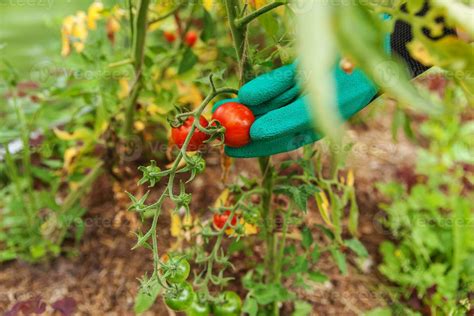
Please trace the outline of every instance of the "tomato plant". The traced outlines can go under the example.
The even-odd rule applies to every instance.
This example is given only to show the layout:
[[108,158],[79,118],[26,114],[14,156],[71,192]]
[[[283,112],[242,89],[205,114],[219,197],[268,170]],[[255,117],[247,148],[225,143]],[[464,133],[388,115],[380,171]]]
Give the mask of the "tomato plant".
[[166,280],[170,283],[174,283],[178,284],[182,283],[187,280],[190,272],[190,264],[185,258],[173,256],[170,257],[167,255],[162,266],[163,272],[166,277]]
[[250,129],[255,119],[255,117],[250,109],[244,105],[236,102],[228,102],[217,108],[213,115],[213,119],[218,121],[226,129],[224,137],[226,146],[235,147],[237,148],[244,146],[250,142]]
[[241,299],[238,294],[232,291],[225,291],[219,298],[217,302],[213,305],[212,309],[214,316],[236,316],[241,315],[242,303]]
[[175,32],[168,31],[164,31],[166,32],[163,32],[163,34],[165,38],[168,43],[172,43],[175,42],[177,37]]
[[211,308],[208,302],[200,298],[199,295],[195,295],[194,299],[191,305],[186,311],[186,315],[189,316],[207,316],[211,314]]
[[[213,225],[218,229],[222,229],[228,221],[230,216],[231,212],[230,210],[226,210],[221,214],[214,214],[213,219]],[[235,226],[237,223],[238,217],[234,215],[230,221],[229,226]]]
[[194,299],[195,295],[194,291],[192,287],[189,283],[185,282],[179,284],[173,285],[169,288],[165,294],[165,302],[167,306],[171,309],[175,311],[184,311],[190,307]]
[[[187,137],[190,132],[194,122],[194,117],[191,116],[187,118],[185,122],[179,127],[173,127],[171,131],[171,136],[174,143],[181,149],[185,142]],[[206,133],[198,130],[192,136],[189,142],[188,150],[193,151],[197,151],[209,137]],[[201,127],[207,127],[209,123],[203,116],[200,116],[199,120]]]
[[186,33],[185,38],[185,42],[187,46],[192,47],[194,46],[198,39],[198,34],[194,31],[190,31]]

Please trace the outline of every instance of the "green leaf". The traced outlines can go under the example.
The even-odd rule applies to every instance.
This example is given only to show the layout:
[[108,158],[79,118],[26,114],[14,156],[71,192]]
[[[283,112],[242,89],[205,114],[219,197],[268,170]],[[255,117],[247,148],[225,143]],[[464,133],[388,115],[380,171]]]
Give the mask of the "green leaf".
[[258,19],[264,28],[267,34],[272,39],[275,35],[275,30],[278,30],[279,26],[278,25],[278,21],[270,14],[262,14],[264,15],[260,15]]
[[317,244],[315,244],[315,246],[312,252],[311,253],[311,259],[313,263],[317,263],[318,259],[319,261],[320,256],[320,252],[319,248]]
[[194,54],[191,48],[187,48],[180,63],[178,71],[178,74],[182,74],[192,69],[197,62],[198,61],[198,57]]
[[142,288],[141,287],[135,299],[134,308],[134,312],[138,314],[142,313],[146,311],[151,308],[155,301],[161,289],[161,287],[157,280],[152,280],[148,285],[146,289]]
[[211,39],[215,37],[215,34],[216,26],[213,19],[211,15],[207,10],[203,8],[203,20],[204,28],[201,34],[201,37],[202,41],[206,42]]
[[368,252],[365,247],[359,240],[354,238],[355,239],[346,240],[344,241],[345,245],[351,249],[353,251],[360,257],[367,257],[369,256]]
[[391,316],[392,314],[390,309],[388,308],[377,308],[373,310],[363,314],[365,315],[363,316]]
[[309,272],[308,273],[309,279],[313,281],[313,282],[322,283],[326,282],[328,279],[328,277],[322,273],[318,271],[311,271]]
[[251,297],[249,297],[245,300],[242,311],[250,316],[256,316],[258,312],[258,305],[257,301],[253,298]]
[[307,249],[309,249],[311,246],[314,240],[313,239],[311,231],[308,227],[304,227],[302,230],[302,246]]
[[292,312],[292,316],[306,316],[311,314],[312,310],[312,305],[305,301],[304,301],[299,300],[295,302],[295,309],[293,313]]
[[335,248],[332,248],[331,247],[330,252],[338,267],[340,271],[343,275],[347,275],[347,265],[345,256],[339,249]]
[[354,62],[365,71],[365,73],[377,83],[383,90],[399,100],[403,106],[409,105],[424,112],[431,113],[439,113],[442,109],[441,105],[430,100],[422,96],[410,81],[410,77],[407,68],[394,58],[385,53],[387,30],[384,25],[378,14],[372,13],[368,7],[358,3],[353,5],[339,7],[334,11],[334,19],[333,21],[339,44],[345,54],[349,54]]

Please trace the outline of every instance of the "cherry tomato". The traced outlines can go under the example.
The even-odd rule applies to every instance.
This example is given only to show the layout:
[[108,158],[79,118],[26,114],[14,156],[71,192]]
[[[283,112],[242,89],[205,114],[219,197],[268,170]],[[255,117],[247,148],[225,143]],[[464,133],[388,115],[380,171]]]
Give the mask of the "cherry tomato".
[[187,46],[192,47],[194,46],[197,41],[198,37],[197,33],[194,31],[189,31],[185,36],[185,42]]
[[165,293],[165,302],[167,306],[171,309],[175,311],[184,311],[190,307],[194,299],[195,294],[193,288],[189,283],[185,282],[174,286]]
[[[214,226],[218,229],[222,229],[227,221],[231,213],[231,211],[229,210],[227,210],[222,213],[224,214],[214,214],[213,218],[213,222]],[[237,216],[233,216],[232,220],[231,218],[230,226],[235,226],[237,223]]]
[[213,312],[214,316],[237,316],[241,315],[242,303],[241,299],[238,294],[232,291],[225,291],[221,296],[221,302],[217,303],[213,305]]
[[164,35],[165,38],[168,43],[172,43],[175,42],[176,38],[176,34],[174,32],[168,31],[164,31],[163,35]]
[[188,261],[184,258],[175,257],[167,255],[163,257],[165,265],[162,267],[163,273],[166,273],[166,280],[170,283],[181,283],[185,281],[188,277],[190,273],[190,265]]
[[[184,144],[188,134],[194,121],[194,117],[190,116],[180,127],[172,128],[171,135],[174,142],[181,149]],[[198,150],[201,145],[210,137],[206,134],[196,129],[191,139],[187,148],[188,151],[194,151]],[[204,127],[208,127],[208,122],[202,115],[200,118],[200,124]]]
[[255,117],[250,109],[244,105],[236,102],[229,102],[220,106],[213,114],[213,119],[219,121],[222,126],[226,128],[225,135],[225,143],[227,146],[236,148],[244,146],[250,142],[250,129],[255,120]]
[[206,316],[210,315],[211,311],[211,309],[209,303],[200,299],[196,294],[195,297],[191,305],[186,311],[186,315],[189,316]]

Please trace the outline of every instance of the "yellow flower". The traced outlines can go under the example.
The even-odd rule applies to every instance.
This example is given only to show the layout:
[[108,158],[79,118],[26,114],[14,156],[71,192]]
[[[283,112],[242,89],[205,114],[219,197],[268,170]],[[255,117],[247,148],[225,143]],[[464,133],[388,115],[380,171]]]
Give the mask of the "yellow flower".
[[61,54],[62,56],[66,56],[70,54],[71,50],[70,40],[70,36],[71,36],[74,23],[74,16],[68,16],[63,20],[62,29],[61,27],[62,45],[62,49]]
[[85,42],[88,36],[88,32],[86,24],[87,18],[85,12],[80,11],[74,16],[67,16],[63,21],[61,32],[62,34],[62,56],[68,56],[71,52],[71,46],[79,53],[83,51],[85,47]]
[[76,16],[71,35],[72,37],[73,42],[73,46],[78,53],[82,52],[84,50],[85,46],[85,42],[87,38],[88,34],[88,31],[86,25],[87,16],[86,16],[85,12],[81,11],[79,11]]
[[94,30],[97,28],[97,22],[101,17],[101,12],[102,12],[104,8],[102,3],[98,1],[96,1],[88,8],[87,19],[87,25],[89,29]]
[[204,8],[208,11],[212,11],[213,8],[215,3],[214,2],[216,1],[212,0],[204,0],[203,3]]

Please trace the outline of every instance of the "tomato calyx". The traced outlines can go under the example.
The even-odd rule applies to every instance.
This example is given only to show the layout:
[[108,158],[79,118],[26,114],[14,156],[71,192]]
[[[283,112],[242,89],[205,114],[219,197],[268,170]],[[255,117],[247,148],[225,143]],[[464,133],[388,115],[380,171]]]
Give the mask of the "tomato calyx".
[[164,295],[164,299],[167,306],[171,309],[175,311],[184,311],[190,307],[194,299],[195,294],[192,287],[189,283],[185,282],[184,283],[176,284],[171,285],[166,291]]
[[187,280],[190,273],[190,265],[188,261],[182,255],[181,257],[175,256],[171,256],[167,255],[163,257],[161,267],[162,271],[168,283],[181,283]]

